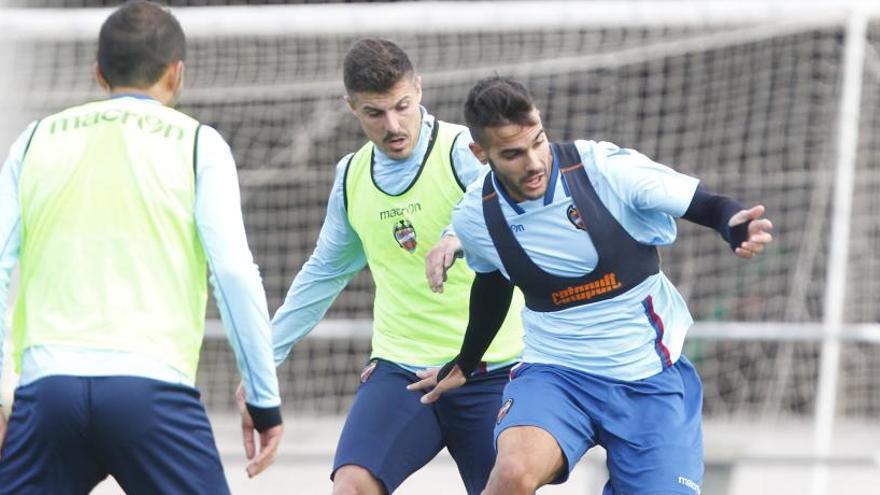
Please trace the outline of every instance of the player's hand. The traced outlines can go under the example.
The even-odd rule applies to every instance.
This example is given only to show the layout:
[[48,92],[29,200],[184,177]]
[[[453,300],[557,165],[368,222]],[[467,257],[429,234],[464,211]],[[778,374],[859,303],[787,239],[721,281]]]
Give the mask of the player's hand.
[[[242,418],[241,424],[246,458],[250,461],[246,468],[249,478],[256,476],[274,462],[283,433],[283,423],[260,433],[256,432],[254,423],[246,407],[244,385],[240,384],[236,391],[235,396]],[[258,455],[256,449],[255,434],[259,434],[260,442],[260,450]]]
[[284,427],[282,423],[259,434],[260,440],[260,452],[248,465],[246,469],[249,477],[252,478],[262,472],[274,462],[276,457],[283,433]]
[[426,276],[431,290],[436,293],[443,293],[443,285],[447,279],[447,271],[454,263],[456,259],[463,256],[462,246],[458,238],[454,235],[447,235],[440,240],[429,252],[426,258]]
[[434,402],[439,399],[442,394],[450,390],[460,387],[466,383],[466,378],[458,365],[455,365],[445,378],[438,383],[437,376],[441,368],[432,368],[418,371],[416,375],[422,379],[418,382],[408,385],[407,389],[412,391],[433,388],[432,390],[421,397],[420,401],[424,404],[429,404]]
[[735,250],[735,254],[740,257],[746,259],[750,259],[763,251],[766,244],[772,242],[773,238],[770,232],[773,226],[769,219],[762,218],[765,212],[765,207],[759,204],[749,209],[739,211],[730,218],[729,222],[729,226],[733,227],[749,221],[747,239],[743,242]]

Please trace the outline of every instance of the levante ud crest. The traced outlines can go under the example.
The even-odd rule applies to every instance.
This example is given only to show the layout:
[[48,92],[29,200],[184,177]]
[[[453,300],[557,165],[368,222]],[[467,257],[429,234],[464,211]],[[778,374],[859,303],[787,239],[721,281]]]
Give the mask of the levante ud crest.
[[586,226],[579,212],[573,203],[568,208],[566,212],[568,218],[571,223],[578,229],[586,231]]
[[400,247],[406,250],[410,253],[414,253],[417,246],[417,239],[416,232],[412,224],[407,220],[404,219],[399,221],[394,225],[393,232],[394,237]]

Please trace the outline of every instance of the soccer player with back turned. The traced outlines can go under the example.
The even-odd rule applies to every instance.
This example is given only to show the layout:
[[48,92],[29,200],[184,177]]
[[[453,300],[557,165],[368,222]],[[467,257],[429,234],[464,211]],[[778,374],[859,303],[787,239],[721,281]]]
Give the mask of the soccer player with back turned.
[[[179,22],[164,8],[152,2],[137,0],[123,4],[103,23],[98,40],[97,80],[111,98],[70,108],[32,123],[14,143],[0,175],[0,313],[4,315],[11,270],[19,261],[21,277],[13,316],[12,355],[21,376],[0,457],[0,493],[85,494],[109,474],[130,494],[187,493],[216,495],[229,492],[211,429],[194,383],[204,326],[209,264],[218,305],[242,374],[247,395],[246,432],[260,431],[262,449],[246,469],[252,477],[273,461],[283,430],[265,295],[245,237],[235,165],[230,150],[218,132],[171,108],[183,86],[185,38]],[[246,445],[253,458],[253,443]]]
[[405,391],[405,385],[418,381],[415,372],[441,364],[457,353],[468,318],[470,288],[474,275],[462,262],[450,270],[444,292],[435,294],[425,282],[425,261],[430,248],[437,244],[441,259],[453,252],[443,250],[449,239],[439,240],[466,185],[476,178],[483,167],[469,151],[470,136],[466,128],[438,120],[421,106],[421,82],[406,54],[394,42],[368,38],[354,43],[344,59],[344,78],[347,104],[370,141],[340,160],[316,249],[297,275],[282,306],[273,319],[276,362],[283,362],[293,345],[316,325],[344,286],[368,264],[376,285],[371,360],[361,375],[361,382],[339,441],[332,473],[335,494],[377,494],[393,492],[407,477],[430,461],[445,446],[456,462],[467,492],[475,495],[483,489],[494,461],[492,429],[509,368],[521,353],[522,343],[518,317],[507,323],[485,355],[485,363],[478,363],[469,384],[428,409],[419,404],[420,393]]
[[[485,493],[489,495],[531,494],[544,483],[562,483],[585,452],[596,444],[605,446],[610,479],[604,490],[605,495],[699,494],[703,473],[701,417],[702,385],[695,369],[680,352],[692,319],[682,297],[661,270],[656,246],[675,241],[677,216],[717,230],[740,258],[753,258],[772,240],[763,205],[745,209],[736,201],[707,192],[696,179],[679,173],[636,152],[610,143],[581,140],[565,144],[550,143],[529,92],[515,80],[493,77],[479,81],[468,94],[464,117],[475,139],[471,150],[492,169],[471,187],[453,214],[453,224],[469,264],[485,281],[471,297],[493,300],[490,294],[510,294],[514,285],[522,289],[527,303],[522,315],[525,334],[524,363],[513,370],[495,430],[498,457]],[[428,404],[462,384],[494,336],[507,304],[486,304],[475,318],[484,324],[469,326],[459,356],[411,389],[435,388],[422,399]]]

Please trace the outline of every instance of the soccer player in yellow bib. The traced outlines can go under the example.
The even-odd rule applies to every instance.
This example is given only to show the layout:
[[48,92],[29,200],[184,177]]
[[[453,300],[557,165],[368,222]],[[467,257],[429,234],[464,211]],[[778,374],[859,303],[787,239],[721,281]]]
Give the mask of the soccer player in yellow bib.
[[[12,325],[13,357],[21,376],[5,439],[0,415],[0,493],[86,494],[109,474],[129,493],[221,494],[229,492],[210,425],[194,384],[204,327],[209,263],[218,304],[244,380],[246,432],[261,431],[262,450],[255,458],[252,435],[246,445],[251,477],[264,469],[274,458],[282,432],[278,386],[272,359],[271,332],[265,295],[245,237],[235,165],[229,148],[217,131],[172,108],[182,87],[186,44],[183,30],[171,13],[156,3],[138,0],[125,3],[105,21],[99,34],[96,77],[111,98],[70,108],[29,125],[14,144],[0,174],[0,312],[3,316],[11,271],[19,261],[21,276]],[[0,343],[5,331],[0,317]]]
[[430,461],[445,446],[456,462],[467,492],[475,495],[483,489],[494,461],[492,432],[509,368],[519,358],[523,344],[518,313],[522,302],[514,303],[502,330],[466,386],[428,408],[420,405],[421,392],[406,391],[405,386],[418,381],[417,372],[443,363],[457,354],[469,318],[469,293],[475,274],[462,263],[453,265],[443,290],[434,293],[424,279],[427,253],[439,242],[439,255],[443,257],[441,234],[450,222],[452,209],[462,196],[467,185],[479,176],[482,166],[469,151],[470,135],[465,127],[437,120],[421,106],[421,82],[406,54],[394,42],[368,38],[354,43],[344,61],[345,100],[370,141],[339,161],[325,221],[314,252],[297,275],[282,306],[273,319],[276,363],[285,360],[293,344],[313,329],[346,284],[368,264],[376,285],[371,359],[361,375],[361,383],[339,441],[332,473],[335,494],[380,494],[393,492],[407,477]]

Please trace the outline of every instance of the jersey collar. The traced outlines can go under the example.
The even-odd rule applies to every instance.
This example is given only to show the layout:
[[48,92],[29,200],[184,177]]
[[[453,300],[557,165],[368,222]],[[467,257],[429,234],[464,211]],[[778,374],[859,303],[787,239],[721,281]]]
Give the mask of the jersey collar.
[[114,99],[125,98],[127,97],[147,101],[159,103],[159,101],[152,97],[148,95],[139,93],[119,93],[111,95],[110,99]]
[[[555,196],[556,185],[559,177],[559,172],[557,162],[558,162],[557,158],[556,147],[551,145],[552,162],[551,166],[550,177],[548,180],[548,185],[544,197],[544,206],[552,204]],[[563,182],[563,186],[565,186],[564,181]]]
[[497,175],[492,171],[492,177],[493,185],[495,189],[498,193],[500,197],[504,199],[507,203],[517,214],[522,214],[526,211],[516,202],[512,200],[509,196],[507,192],[497,179]]

